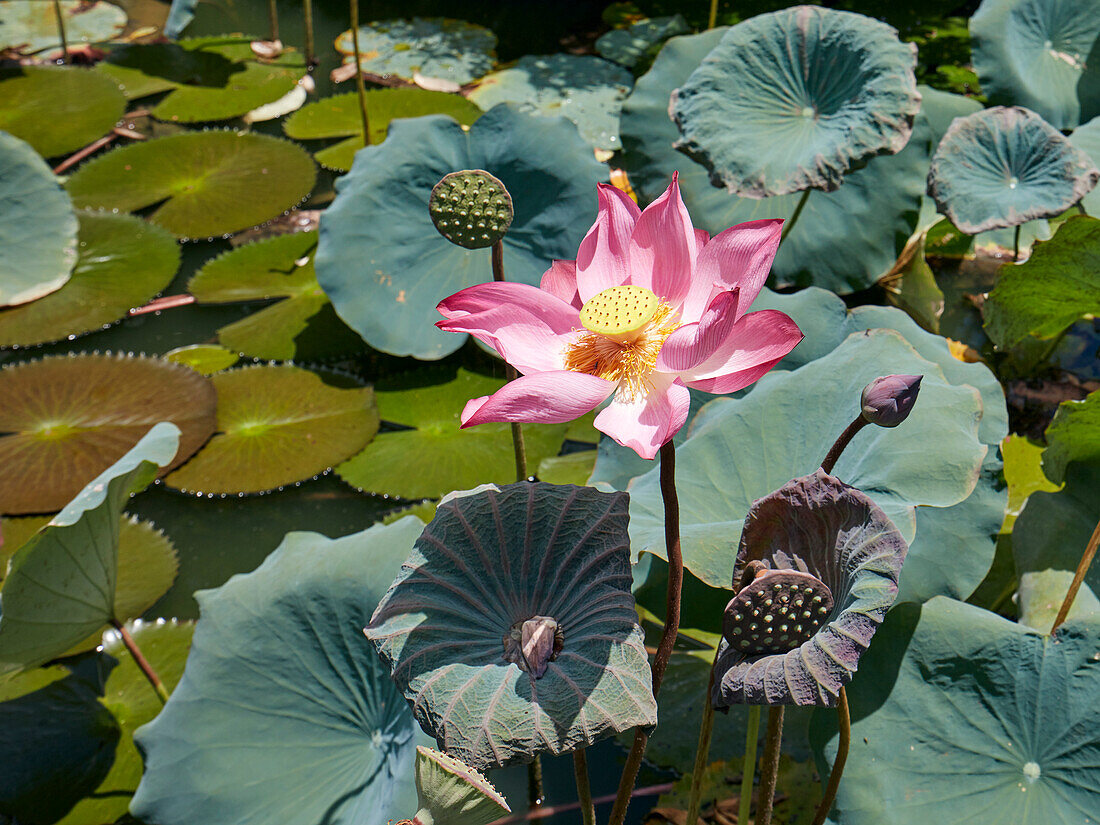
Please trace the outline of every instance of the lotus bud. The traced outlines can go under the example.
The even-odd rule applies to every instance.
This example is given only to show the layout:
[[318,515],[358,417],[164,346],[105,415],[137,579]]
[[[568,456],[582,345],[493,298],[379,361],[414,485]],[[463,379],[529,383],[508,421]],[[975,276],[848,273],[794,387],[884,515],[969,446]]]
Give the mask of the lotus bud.
[[862,415],[867,422],[889,428],[896,427],[907,418],[916,401],[923,375],[891,375],[877,378],[864,388],[861,399]]
[[514,212],[511,196],[502,182],[485,170],[463,170],[448,174],[433,188],[429,200],[429,213],[436,228],[448,241],[468,249],[486,248],[492,246],[503,238],[511,224]]

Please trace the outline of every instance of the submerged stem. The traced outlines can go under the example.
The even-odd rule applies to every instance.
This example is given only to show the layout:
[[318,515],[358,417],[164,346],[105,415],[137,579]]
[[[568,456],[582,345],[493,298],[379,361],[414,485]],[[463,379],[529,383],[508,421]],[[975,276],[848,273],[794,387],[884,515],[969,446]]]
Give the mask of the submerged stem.
[[748,723],[739,802],[738,823],[749,823],[752,792],[754,777],[761,711],[761,705],[750,705],[749,710]]
[[364,146],[370,145],[369,128],[369,121],[365,94],[365,90],[360,62],[359,25],[358,0],[349,0],[349,12],[355,59],[355,68],[356,86],[361,117]]
[[59,0],[53,0],[53,3],[60,42],[62,54],[62,63],[69,63],[69,55],[62,11]]
[[813,820],[812,825],[823,825],[835,799],[848,754],[851,737],[851,731],[850,712],[845,689],[842,685],[840,689],[837,708],[838,714],[839,741],[838,748],[824,795]]
[[1050,632],[1052,635],[1066,619],[1082,583],[1100,544],[1100,521],[1094,530],[1078,565],[1073,579]]
[[581,805],[582,825],[595,825],[595,810],[590,787],[586,753],[583,747],[573,752],[574,770],[579,801]]
[[314,35],[312,5],[312,0],[303,0],[304,27],[305,45],[305,57],[307,66],[311,68],[317,64],[314,47]]
[[154,689],[162,704],[168,702],[169,694],[159,677],[142,653],[136,642],[124,625],[116,620],[112,620],[111,624],[120,635],[123,642],[134,660]]
[[770,825],[778,770],[784,713],[784,705],[769,706],[769,710],[764,753],[761,764],[761,772],[760,785],[757,800],[757,813],[754,821],[755,825]]
[[785,222],[782,230],[780,243],[786,239],[793,229],[810,195],[811,189],[805,189],[798,202],[794,211],[789,219]]
[[715,650],[715,661],[712,665],[703,704],[703,711],[692,776],[692,780],[686,822],[695,823],[698,819],[701,806],[702,779],[708,760],[712,736],[714,716],[714,709],[711,695],[714,684],[715,665],[719,651]]

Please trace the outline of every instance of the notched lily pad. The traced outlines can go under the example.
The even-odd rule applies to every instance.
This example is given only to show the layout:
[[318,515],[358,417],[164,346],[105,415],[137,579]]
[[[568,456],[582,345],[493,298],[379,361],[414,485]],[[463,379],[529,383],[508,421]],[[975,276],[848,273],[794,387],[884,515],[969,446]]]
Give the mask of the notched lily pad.
[[[410,20],[397,19],[373,22],[359,28],[360,64],[362,71],[385,76],[394,75],[411,81],[416,74],[432,78],[446,79],[462,85],[484,75],[492,68],[497,37],[489,29],[461,20],[445,18],[414,18]],[[344,63],[354,62],[354,47],[351,31],[347,30],[336,38],[335,49],[344,56]]]
[[[0,50],[12,48],[22,53],[32,53],[51,48],[60,49],[58,26],[53,3],[38,0],[4,0],[0,5]],[[121,33],[127,22],[127,14],[118,5],[100,0],[89,2],[83,0],[63,0],[60,4],[63,17],[67,43],[71,45],[81,42],[99,42],[108,40]]]

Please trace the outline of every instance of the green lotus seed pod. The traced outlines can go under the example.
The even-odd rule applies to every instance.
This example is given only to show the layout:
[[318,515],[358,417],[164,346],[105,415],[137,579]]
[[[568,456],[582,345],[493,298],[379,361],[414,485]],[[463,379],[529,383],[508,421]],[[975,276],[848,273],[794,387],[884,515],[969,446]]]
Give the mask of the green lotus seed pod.
[[501,181],[484,170],[464,170],[447,174],[433,189],[429,201],[429,213],[438,231],[451,242],[468,249],[477,249],[491,246],[504,237],[513,219],[513,206],[511,196]]

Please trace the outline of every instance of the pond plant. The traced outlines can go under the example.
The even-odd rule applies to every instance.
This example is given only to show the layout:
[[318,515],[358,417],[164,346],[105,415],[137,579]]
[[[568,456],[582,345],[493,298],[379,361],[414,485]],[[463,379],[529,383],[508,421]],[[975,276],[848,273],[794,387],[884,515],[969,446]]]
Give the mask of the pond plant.
[[1094,0],[983,0],[979,5],[846,3],[843,10],[811,5],[638,2],[552,12],[431,3],[421,18],[363,17],[357,0],[216,4],[0,1],[0,744],[0,824],[60,825],[486,825],[519,822],[896,825],[974,821],[1028,825],[1093,822],[1100,802],[1100,276],[1099,11]]

